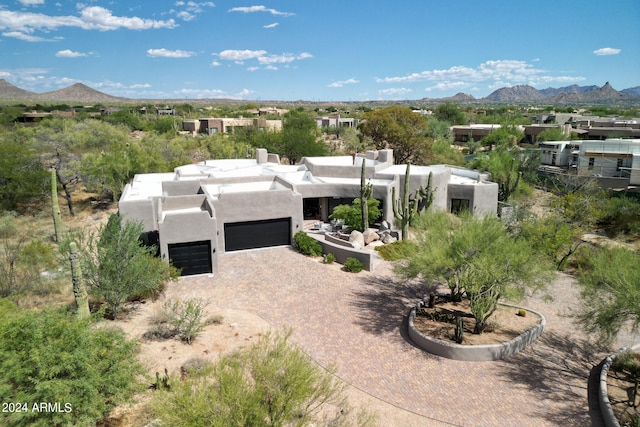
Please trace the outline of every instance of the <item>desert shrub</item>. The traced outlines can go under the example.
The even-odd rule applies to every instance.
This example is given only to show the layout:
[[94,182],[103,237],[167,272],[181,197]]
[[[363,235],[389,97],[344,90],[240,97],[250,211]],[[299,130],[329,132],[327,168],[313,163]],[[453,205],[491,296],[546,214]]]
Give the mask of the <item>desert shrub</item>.
[[362,271],[364,267],[363,263],[359,260],[355,258],[348,258],[345,262],[342,269],[345,271],[355,273]]
[[[355,198],[351,205],[339,205],[334,208],[332,214],[328,217],[331,219],[341,219],[352,230],[364,231],[362,228],[362,217],[361,198]],[[379,206],[379,201],[375,199],[367,199],[368,211],[368,218],[369,224],[373,224],[380,217],[381,213]]]
[[319,242],[315,239],[309,236],[303,231],[298,231],[294,236],[294,242],[299,251],[304,254],[310,256],[318,256],[322,255],[322,248]]
[[334,262],[335,262],[336,258],[334,254],[328,253],[323,256],[323,262],[326,264],[330,264]]
[[86,320],[77,320],[72,314],[51,310],[41,311],[14,311],[7,316],[0,317],[0,392],[4,402],[48,402],[60,405],[57,411],[34,411],[30,405],[26,412],[0,413],[0,424],[4,426],[27,426],[94,425],[108,414],[112,408],[130,400],[134,392],[141,388],[135,377],[143,373],[143,369],[136,359],[136,344],[126,340],[124,333],[119,330],[97,326]]
[[416,249],[416,244],[409,240],[400,240],[393,243],[382,246],[378,246],[375,248],[383,258],[388,261],[395,261],[405,259]]
[[192,341],[207,325],[205,317],[205,312],[208,302],[198,299],[188,299],[184,300],[169,300],[164,303],[163,309],[166,315],[167,322],[180,337],[190,345]]
[[[369,420],[352,414],[344,396],[344,388],[330,371],[325,370],[316,364],[299,348],[288,341],[289,333],[268,333],[253,345],[223,357],[215,364],[196,362],[185,368],[186,375],[182,381],[172,381],[171,391],[161,391],[154,395],[152,406],[156,416],[163,426],[257,426],[322,425],[362,425]],[[327,405],[337,405],[337,411],[326,411]],[[327,419],[329,413],[336,414],[334,419]]]

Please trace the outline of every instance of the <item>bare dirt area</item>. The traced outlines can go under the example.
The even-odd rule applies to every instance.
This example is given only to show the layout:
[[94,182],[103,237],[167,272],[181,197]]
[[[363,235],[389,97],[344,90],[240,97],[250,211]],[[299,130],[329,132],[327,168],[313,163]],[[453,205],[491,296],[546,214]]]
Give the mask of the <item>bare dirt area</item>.
[[461,345],[474,345],[504,343],[520,335],[542,321],[540,317],[534,313],[526,310],[524,316],[520,315],[517,308],[500,305],[487,323],[485,331],[480,334],[472,333],[475,327],[475,320],[472,316],[468,301],[438,303],[434,309],[424,309],[424,314],[418,314],[414,319],[414,324],[417,329],[427,336],[444,341],[454,341],[455,322],[433,320],[434,312],[440,313],[436,317],[445,317],[454,318],[458,316],[462,319],[464,327],[464,335]]
[[625,373],[609,371],[607,379],[607,390],[612,409],[617,419],[621,426],[633,426],[632,417],[636,418],[640,417],[640,412],[637,405],[640,405],[640,396],[633,397],[635,385],[634,381]]

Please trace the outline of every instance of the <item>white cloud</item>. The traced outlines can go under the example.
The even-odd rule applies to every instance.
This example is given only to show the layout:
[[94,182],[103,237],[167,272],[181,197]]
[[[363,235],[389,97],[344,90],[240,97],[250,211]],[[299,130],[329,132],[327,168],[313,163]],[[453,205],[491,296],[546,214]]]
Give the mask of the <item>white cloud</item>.
[[359,81],[353,78],[351,78],[346,80],[340,81],[335,81],[328,85],[328,87],[336,88],[340,88],[346,85],[354,84],[359,83]]
[[224,50],[218,54],[219,58],[225,60],[240,61],[244,61],[244,60],[262,57],[268,52],[264,50]]
[[114,16],[110,10],[97,6],[80,6],[80,16],[52,16],[40,13],[19,12],[0,9],[0,30],[10,37],[22,38],[31,37],[35,31],[49,31],[64,27],[74,27],[89,30],[107,31],[120,29],[139,30],[166,28],[171,29],[178,26],[173,19],[166,20],[157,20],[132,17]]
[[31,6],[36,5],[43,4],[46,2],[43,0],[19,0],[20,3],[25,6]]
[[266,6],[260,5],[254,5],[256,6],[242,7],[235,7],[228,10],[228,12],[240,12],[245,13],[266,12],[278,16],[282,16],[286,17],[295,15],[294,13],[284,12],[279,11],[275,9],[269,8],[264,7]]
[[38,42],[51,41],[53,40],[46,39],[38,36],[34,36],[18,31],[10,31],[6,32],[3,32],[2,35],[4,37],[16,38],[17,39],[29,42]]
[[266,65],[264,64],[283,63],[289,63],[298,60],[307,59],[312,57],[311,53],[303,52],[303,53],[296,55],[290,53],[286,53],[279,55],[261,56],[257,58],[260,64]]
[[193,52],[181,50],[168,50],[164,48],[158,49],[149,49],[146,51],[147,55],[154,58],[158,57],[173,58],[188,58],[196,54]]
[[599,56],[616,55],[620,53],[621,49],[607,47],[605,48],[601,48],[593,51],[594,54]]
[[271,23],[273,24],[264,25],[263,28],[268,29],[274,28],[278,26],[280,24],[278,23]]
[[85,57],[91,55],[88,53],[77,52],[67,49],[59,51],[54,55],[57,57],[66,58],[70,58]]
[[442,90],[460,87],[464,84],[473,84],[477,82],[489,82],[492,86],[498,83],[511,82],[510,84],[528,84],[533,86],[544,83],[555,82],[561,82],[565,83],[586,80],[580,76],[555,76],[548,74],[548,70],[538,69],[525,61],[515,60],[491,60],[483,63],[474,68],[463,66],[454,66],[447,69],[441,69],[427,70],[403,76],[376,78],[377,83],[413,83],[425,81],[441,82],[440,85],[432,86],[430,90]]
[[408,93],[412,92],[412,89],[406,88],[389,88],[387,89],[383,89],[378,91],[380,95],[392,96],[397,95],[404,95]]
[[211,64],[212,67],[216,67],[221,66],[221,63],[217,61],[213,61]]
[[254,92],[250,90],[244,89],[236,94],[230,94],[224,90],[218,89],[196,89],[186,88],[175,92],[178,96],[185,97],[192,97],[196,99],[223,99],[241,99],[250,94]]
[[180,11],[171,10],[170,13],[175,13],[177,17],[185,21],[190,21],[196,18],[197,15],[204,12],[203,8],[208,7],[212,8],[216,5],[212,2],[197,2],[191,1],[187,2],[181,1],[175,2],[175,6],[181,8],[185,9]]
[[462,89],[469,86],[466,82],[462,81],[444,81],[446,82],[441,82],[433,86],[425,88],[425,91],[429,92],[433,90],[442,90],[442,91],[455,89],[457,90]]

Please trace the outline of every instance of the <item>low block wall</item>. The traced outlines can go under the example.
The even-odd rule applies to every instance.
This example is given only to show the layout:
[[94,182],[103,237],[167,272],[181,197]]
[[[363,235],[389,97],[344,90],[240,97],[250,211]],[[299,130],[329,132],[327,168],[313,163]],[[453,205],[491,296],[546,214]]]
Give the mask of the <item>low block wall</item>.
[[608,397],[607,379],[609,370],[613,362],[618,355],[626,351],[635,351],[640,349],[640,344],[637,344],[631,347],[625,347],[621,348],[606,358],[602,367],[599,379],[599,388],[598,395],[600,408],[604,423],[608,427],[621,427],[617,419],[613,412],[610,401]]
[[[541,320],[537,325],[515,338],[507,342],[499,344],[473,345],[464,345],[442,341],[437,339],[426,336],[415,327],[414,322],[416,314],[416,308],[421,307],[424,303],[421,301],[411,311],[409,315],[408,326],[408,333],[411,340],[420,348],[432,354],[451,359],[465,361],[490,361],[503,359],[519,352],[541,335],[546,324],[546,320],[542,314],[533,310],[524,308],[526,310],[539,316]],[[502,305],[519,309],[523,307],[510,304],[500,303]]]
[[[324,234],[309,232],[308,235],[315,238],[320,243],[325,254],[332,253],[336,258],[336,262],[343,264],[349,258],[355,258],[362,262],[366,271],[373,271],[378,264],[382,262],[382,258],[376,253],[372,251],[355,249],[348,242],[342,241],[343,243],[330,241],[324,237],[331,237]],[[346,243],[349,245],[344,245]]]

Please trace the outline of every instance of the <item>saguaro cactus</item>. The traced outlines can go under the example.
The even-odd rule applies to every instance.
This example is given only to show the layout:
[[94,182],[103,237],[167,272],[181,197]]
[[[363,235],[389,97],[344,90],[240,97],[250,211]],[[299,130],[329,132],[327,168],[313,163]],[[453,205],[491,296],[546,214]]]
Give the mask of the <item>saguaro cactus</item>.
[[432,188],[432,177],[434,173],[430,172],[428,177],[427,186],[425,187],[421,186],[416,190],[415,197],[418,202],[418,214],[425,210],[429,208],[433,202],[434,195],[434,191]]
[[410,201],[409,196],[410,168],[410,163],[408,163],[405,174],[403,192],[401,200],[396,198],[395,186],[392,190],[392,194],[393,204],[392,202],[394,217],[399,223],[401,230],[401,238],[404,240],[408,238],[408,231],[409,225],[414,216],[417,212],[418,204],[416,200]]
[[369,228],[368,215],[368,199],[372,196],[373,190],[373,185],[370,183],[366,184],[366,159],[363,159],[362,164],[361,174],[360,197],[361,204],[362,224],[363,231],[365,231]]
[[70,252],[69,258],[71,264],[72,280],[74,297],[77,305],[77,317],[81,319],[88,318],[90,314],[88,302],[88,296],[85,288],[82,282],[82,273],[79,261],[78,260],[78,252],[76,242],[71,242],[69,246]]
[[61,236],[62,231],[61,229],[62,225],[61,216],[58,199],[57,182],[56,171],[53,167],[51,170],[51,192],[52,204],[53,218],[55,234],[55,238],[57,243],[61,242],[62,237]]

